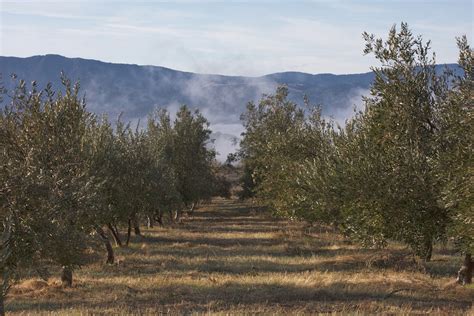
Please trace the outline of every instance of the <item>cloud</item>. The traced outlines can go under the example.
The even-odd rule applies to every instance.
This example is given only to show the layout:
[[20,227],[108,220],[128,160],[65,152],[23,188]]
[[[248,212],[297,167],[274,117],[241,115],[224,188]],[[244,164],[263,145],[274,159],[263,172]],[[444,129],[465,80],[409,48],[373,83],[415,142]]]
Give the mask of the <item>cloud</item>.
[[[29,51],[33,46],[37,49],[49,45],[44,53],[54,52],[68,56],[88,57],[116,62],[128,62],[144,64],[166,65],[176,69],[184,69],[196,72],[256,75],[288,70],[307,71],[312,68],[316,72],[326,71],[329,57],[334,65],[340,65],[346,69],[348,64],[345,52],[352,49],[337,50],[327,54],[334,38],[341,38],[345,28],[339,26],[307,19],[281,17],[277,16],[271,18],[272,27],[259,27],[254,23],[244,24],[238,23],[233,19],[226,21],[201,12],[191,12],[185,9],[179,10],[152,6],[151,2],[132,7],[121,4],[107,10],[103,1],[88,10],[84,2],[66,2],[51,6],[41,5],[38,1],[30,5],[11,3],[7,3],[1,11],[5,14],[15,14],[48,18],[46,23],[39,23],[40,29],[29,24],[22,30],[10,27],[22,25],[15,20],[5,25],[9,27],[8,34],[29,34],[34,37],[47,32],[52,39],[44,44],[39,42],[30,47],[24,47],[25,39],[15,44],[16,38],[10,44],[8,50]],[[65,44],[73,38],[76,43],[89,43],[78,47]],[[354,42],[351,35],[344,43]],[[47,23],[53,23],[56,27],[52,28]],[[333,67],[332,72],[341,71]],[[55,23],[54,19],[62,20]]]
[[[362,14],[379,14],[387,12],[387,9],[382,7],[380,4],[374,3],[364,3],[360,1],[358,2],[352,2],[337,0],[334,0],[325,2],[328,6],[336,10],[343,10],[353,14],[357,13]],[[313,2],[322,2],[319,0],[317,0]]]
[[[367,71],[374,60],[362,55],[363,44],[361,33],[365,30],[384,35],[390,26],[401,19],[406,20],[433,40],[441,62],[455,61],[457,53],[453,36],[466,33],[472,37],[472,21],[463,19],[443,23],[437,16],[428,14],[415,20],[409,10],[396,7],[396,2],[380,5],[365,1],[354,3],[343,1],[308,1],[298,2],[293,6],[280,2],[263,1],[221,5],[205,1],[181,1],[174,3],[146,1],[135,4],[112,1],[3,1],[0,9],[2,16],[2,54],[22,56],[51,53],[111,61],[155,65],[164,65],[171,68],[203,73],[213,73],[256,76],[283,71],[350,73]],[[429,6],[434,13],[445,8],[447,3]],[[427,7],[417,2],[416,7]]]
[[181,36],[181,34],[178,30],[167,27],[159,27],[143,26],[139,26],[130,24],[108,23],[101,26],[114,31],[118,31],[125,36],[124,32],[136,33],[143,34],[157,34],[169,36]]

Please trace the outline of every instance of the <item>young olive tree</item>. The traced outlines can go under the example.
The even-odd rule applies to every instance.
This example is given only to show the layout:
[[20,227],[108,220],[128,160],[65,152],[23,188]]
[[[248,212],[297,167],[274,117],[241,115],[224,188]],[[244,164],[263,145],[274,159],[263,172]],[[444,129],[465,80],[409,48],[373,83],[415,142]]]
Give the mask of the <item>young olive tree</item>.
[[182,208],[182,197],[177,188],[178,182],[176,177],[173,163],[175,134],[171,122],[169,115],[165,110],[157,110],[148,117],[147,140],[148,153],[153,158],[153,173],[150,175],[156,183],[155,192],[150,192],[151,196],[154,200],[150,205],[147,213],[152,221],[156,219],[162,226],[162,218],[164,213],[174,210],[178,210]]
[[472,282],[472,272],[473,268],[472,255],[474,251],[474,191],[473,187],[474,179],[474,169],[472,161],[474,130],[473,112],[474,106],[474,97],[473,93],[474,87],[474,56],[465,36],[458,39],[458,46],[460,51],[459,64],[463,71],[463,75],[456,77],[453,83],[453,87],[440,107],[438,120],[440,149],[438,163],[438,177],[443,185],[440,200],[449,213],[450,218],[449,235],[453,237],[460,249],[464,254],[464,264],[459,272],[458,279],[460,283],[467,284]]
[[277,196],[285,191],[284,185],[287,179],[286,175],[293,159],[298,153],[299,144],[296,140],[304,122],[304,112],[295,104],[287,99],[288,92],[287,88],[282,86],[277,89],[275,95],[264,96],[257,106],[251,102],[247,105],[246,111],[241,117],[245,130],[240,146],[240,155],[243,161],[248,183],[244,183],[244,189],[250,190],[249,194],[256,194],[259,199],[274,210],[279,211]]
[[108,226],[115,240],[117,245],[122,246],[123,244],[119,234],[119,226],[123,226],[128,227],[127,232],[127,238],[124,244],[129,245],[132,227],[136,235],[141,235],[139,224],[139,218],[148,206],[149,189],[153,184],[149,182],[149,176],[152,162],[147,147],[146,132],[139,129],[139,126],[133,131],[129,124],[125,124],[119,119],[116,124],[114,140],[115,155],[111,172],[112,182],[110,189],[110,202],[109,207],[111,215]]
[[212,170],[212,163],[215,157],[215,151],[209,148],[211,130],[209,128],[209,123],[199,111],[191,112],[186,106],[182,106],[176,115],[173,127],[173,132],[174,136],[172,152],[172,163],[176,180],[176,187],[184,205],[187,209],[191,209],[200,201],[209,199],[213,193],[213,184],[214,176]]
[[[319,183],[314,182],[315,178],[311,179],[304,178],[309,171],[303,172],[303,165],[318,168],[323,161],[328,158],[328,152],[331,147],[330,137],[332,126],[322,119],[319,108],[307,105],[308,114],[296,104],[288,99],[288,89],[282,86],[277,89],[275,95],[264,96],[258,105],[249,102],[246,112],[241,116],[246,129],[241,145],[240,155],[244,166],[244,174],[243,181],[244,195],[255,195],[264,204],[270,207],[276,214],[296,219],[304,219],[310,221],[324,219],[330,221],[327,217],[327,212],[331,212],[333,208],[323,206],[320,200],[316,197],[314,189],[323,190]],[[317,176],[323,176],[318,170]],[[321,193],[319,197],[325,195]]]
[[[382,66],[373,68],[375,79],[371,89],[371,96],[366,99],[366,109],[363,119],[365,136],[383,163],[383,169],[379,168],[379,164],[374,164],[370,172],[380,183],[374,199],[375,209],[383,207],[382,222],[387,226],[386,237],[405,242],[420,256],[428,262],[431,258],[433,241],[445,236],[449,218],[446,209],[439,204],[440,182],[436,175],[436,162],[439,146],[437,139],[438,128],[436,124],[437,111],[441,100],[445,97],[448,89],[446,78],[437,74],[434,56],[430,55],[430,43],[424,43],[421,37],[414,37],[406,24],[402,22],[400,32],[393,26],[386,40],[364,33],[366,43],[365,54],[373,53]],[[370,204],[362,208],[362,213]]]
[[83,264],[85,257],[84,253],[90,225],[88,214],[97,197],[94,182],[89,179],[85,166],[85,154],[84,145],[87,126],[91,116],[85,109],[85,102],[78,97],[79,86],[62,77],[65,92],[54,93],[50,85],[43,91],[38,91],[34,82],[30,91],[24,82],[20,81],[9,103],[2,112],[2,163],[1,214],[9,252],[8,264],[3,269],[13,276],[19,266],[39,267],[48,262],[54,263],[63,267],[62,281],[67,285],[72,284],[72,271]]
[[97,198],[93,206],[91,204],[90,214],[89,218],[92,228],[101,239],[107,251],[107,255],[106,264],[113,264],[115,259],[113,249],[107,234],[103,231],[103,226],[108,225],[115,220],[116,216],[113,211],[115,187],[114,182],[116,176],[115,171],[117,152],[115,144],[115,137],[111,126],[106,117],[99,118],[94,117],[91,121],[88,127],[86,137],[85,147],[87,151],[86,168],[90,180],[98,184],[95,186]]

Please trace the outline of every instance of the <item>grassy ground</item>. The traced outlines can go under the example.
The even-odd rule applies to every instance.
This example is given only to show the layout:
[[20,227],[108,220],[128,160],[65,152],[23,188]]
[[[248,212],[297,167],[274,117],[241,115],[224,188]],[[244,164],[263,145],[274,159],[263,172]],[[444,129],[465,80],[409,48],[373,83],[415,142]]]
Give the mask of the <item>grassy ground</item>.
[[56,278],[46,282],[32,279],[23,281],[12,289],[5,307],[14,314],[167,314],[200,313],[237,314],[248,313],[305,314],[316,313],[355,314],[380,313],[473,314],[474,289],[455,284],[452,280],[462,259],[448,249],[437,248],[432,262],[424,265],[415,263],[404,248],[394,245],[387,250],[366,250],[352,244],[327,229],[311,227],[272,218],[236,201],[217,200],[174,227],[144,230],[144,241],[137,240],[128,248],[116,249],[119,263],[110,267],[97,263],[86,266],[75,274],[75,285],[71,288],[62,288]]

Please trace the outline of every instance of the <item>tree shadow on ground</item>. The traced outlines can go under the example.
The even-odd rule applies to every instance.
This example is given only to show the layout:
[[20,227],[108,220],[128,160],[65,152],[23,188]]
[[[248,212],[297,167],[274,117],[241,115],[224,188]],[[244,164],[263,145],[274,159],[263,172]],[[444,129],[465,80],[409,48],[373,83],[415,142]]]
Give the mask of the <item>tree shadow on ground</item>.
[[282,241],[271,238],[223,238],[189,237],[177,237],[155,236],[146,237],[147,242],[166,244],[186,244],[196,246],[204,246],[204,245],[224,248],[229,247],[241,246],[245,247],[250,246],[271,246],[280,245]]
[[[296,308],[305,313],[357,310],[360,306],[362,313],[379,313],[400,306],[406,306],[416,312],[437,309],[449,312],[453,309],[466,310],[472,306],[468,291],[441,296],[440,292],[430,291],[428,287],[391,280],[384,282],[371,282],[370,275],[384,273],[389,270],[406,271],[408,259],[394,260],[395,256],[403,257],[403,250],[390,250],[391,257],[384,257],[387,252],[373,249],[362,249],[346,244],[341,240],[332,240],[324,234],[302,234],[303,224],[270,218],[266,212],[258,212],[239,203],[224,202],[207,206],[171,229],[144,229],[145,238],[133,237],[130,248],[116,249],[121,264],[110,266],[97,266],[86,274],[90,284],[50,294],[47,290],[33,299],[29,295],[17,296],[7,301],[7,311],[33,313],[37,311],[54,312],[74,309],[91,310],[91,314],[105,314],[104,309],[117,310],[117,304],[124,313],[146,314],[144,310],[148,308],[157,313],[161,311],[174,311],[178,314],[190,314],[194,312],[237,310],[242,307],[256,306],[270,310],[278,305],[277,313],[292,313]],[[332,272],[338,282],[327,281],[319,286],[307,286],[303,283],[288,284],[313,273],[319,275]],[[427,272],[434,276],[447,276],[452,274],[454,266],[435,261],[425,266]],[[142,276],[143,283],[161,274],[172,281],[133,288],[124,282]],[[362,272],[370,279],[360,283],[340,282],[341,276]],[[219,210],[206,210],[218,206]],[[268,282],[257,281],[268,278]]]
[[[88,309],[100,308],[102,310],[120,305],[127,306],[124,310],[130,311],[148,308],[160,309],[167,306],[181,306],[180,313],[202,312],[208,310],[208,302],[213,302],[214,311],[223,310],[243,305],[284,306],[290,311],[292,307],[301,306],[306,306],[306,312],[329,312],[373,302],[378,302],[388,309],[392,306],[396,307],[409,305],[413,311],[431,309],[450,310],[454,308],[464,310],[470,309],[472,302],[466,297],[449,299],[436,297],[436,294],[413,288],[391,294],[392,290],[387,288],[385,284],[375,282],[356,286],[341,282],[337,282],[318,287],[299,286],[277,283],[253,283],[245,284],[234,282],[225,282],[221,284],[205,285],[184,284],[160,287],[144,290],[125,285],[115,285],[114,296],[101,295],[102,299],[93,298],[95,293],[105,293],[110,290],[110,285],[102,283],[96,283],[89,287],[76,290],[88,292],[88,300],[78,300],[72,299],[66,304],[42,301],[38,302],[20,299],[6,303],[7,310],[13,312],[31,311],[52,312],[67,309],[81,308],[86,305]],[[391,286],[403,288],[406,284],[396,283]],[[382,291],[374,291],[374,289],[385,289]]]

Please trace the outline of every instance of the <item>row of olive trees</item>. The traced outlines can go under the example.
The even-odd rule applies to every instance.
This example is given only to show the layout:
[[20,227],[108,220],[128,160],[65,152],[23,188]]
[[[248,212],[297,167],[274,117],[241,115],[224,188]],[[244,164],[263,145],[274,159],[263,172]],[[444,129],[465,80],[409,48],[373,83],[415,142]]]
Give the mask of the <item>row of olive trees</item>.
[[[2,299],[20,271],[32,268],[45,274],[43,267],[53,264],[62,266],[62,280],[67,285],[72,285],[72,272],[87,261],[88,248],[93,247],[97,235],[107,251],[107,263],[114,263],[113,249],[104,228],[107,227],[118,245],[123,245],[119,231],[119,227],[128,227],[126,244],[128,244],[132,227],[140,235],[139,223],[141,219],[148,218],[150,223],[156,220],[161,223],[162,215],[167,212],[178,218],[181,211],[209,198],[220,189],[221,182],[216,175],[215,152],[209,148],[210,137],[209,122],[198,112],[192,112],[183,105],[173,122],[165,111],[158,111],[149,116],[147,127],[134,129],[120,121],[113,127],[105,117],[100,118],[87,111],[84,100],[79,97],[79,85],[73,85],[63,75],[64,92],[54,92],[50,84],[43,90],[39,90],[34,82],[30,89],[23,81],[19,81],[15,90],[7,97],[9,102],[0,112],[0,219],[3,225],[0,249],[0,272],[3,280]],[[0,307],[3,312],[3,299]]]
[[427,261],[431,260],[433,243],[453,236],[466,255],[465,266],[461,278],[463,282],[470,282],[472,270],[471,254],[474,249],[474,216],[472,148],[474,134],[473,127],[473,54],[465,37],[458,40],[460,52],[459,64],[463,74],[459,76],[447,69],[440,72],[430,51],[429,43],[424,43],[420,37],[414,37],[405,23],[398,32],[393,26],[386,41],[365,33],[366,46],[365,53],[373,53],[382,66],[373,68],[375,79],[365,103],[365,109],[346,122],[343,128],[336,128],[332,122],[324,119],[319,108],[307,106],[307,112],[287,99],[288,90],[281,86],[274,95],[267,96],[257,105],[250,103],[242,118],[246,129],[240,151],[245,172],[242,182],[244,197],[255,196],[279,215],[311,221],[319,221],[334,225],[348,235],[367,246],[385,246],[388,240],[396,240],[408,244],[415,254]]

